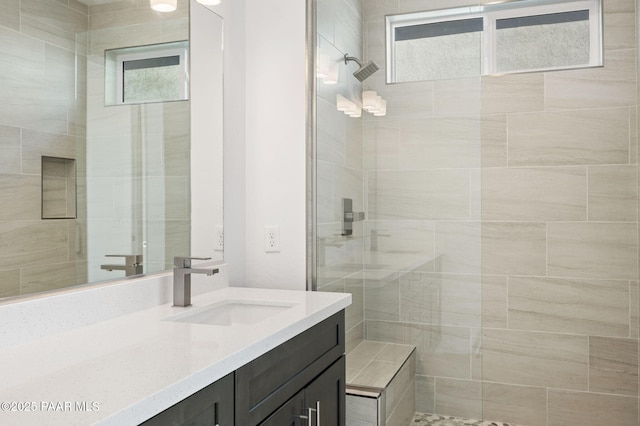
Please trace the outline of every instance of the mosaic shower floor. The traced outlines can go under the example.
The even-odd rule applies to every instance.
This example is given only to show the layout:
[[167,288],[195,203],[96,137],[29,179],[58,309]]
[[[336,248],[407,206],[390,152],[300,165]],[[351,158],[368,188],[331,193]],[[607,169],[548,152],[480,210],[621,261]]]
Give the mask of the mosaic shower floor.
[[424,413],[416,413],[410,425],[411,426],[519,426],[513,423],[494,422],[472,419],[466,419],[455,417]]

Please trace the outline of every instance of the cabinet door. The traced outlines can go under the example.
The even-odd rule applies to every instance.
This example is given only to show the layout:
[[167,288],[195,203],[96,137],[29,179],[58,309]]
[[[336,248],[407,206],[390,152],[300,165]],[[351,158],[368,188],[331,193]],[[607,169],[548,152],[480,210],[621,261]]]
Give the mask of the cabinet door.
[[304,398],[304,391],[301,391],[293,397],[286,403],[264,421],[258,426],[307,426],[306,420],[301,417],[304,412],[305,401]]
[[307,386],[305,390],[305,402],[307,414],[310,417],[308,426],[345,426],[345,407],[346,403],[345,388],[345,360],[343,356]]
[[234,426],[234,374],[232,373],[206,387],[141,424],[147,426]]

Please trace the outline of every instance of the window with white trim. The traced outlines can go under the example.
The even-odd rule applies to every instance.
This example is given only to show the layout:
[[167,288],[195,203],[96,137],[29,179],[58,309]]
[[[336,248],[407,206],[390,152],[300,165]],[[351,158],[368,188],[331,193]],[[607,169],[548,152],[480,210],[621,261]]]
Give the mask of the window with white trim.
[[106,105],[131,104],[187,100],[189,91],[188,80],[188,41],[145,46],[141,46],[109,50],[105,52],[105,59],[107,74],[105,80],[107,98]]
[[471,77],[473,76],[602,66],[602,28],[601,0],[523,0],[514,2],[387,16],[387,83]]

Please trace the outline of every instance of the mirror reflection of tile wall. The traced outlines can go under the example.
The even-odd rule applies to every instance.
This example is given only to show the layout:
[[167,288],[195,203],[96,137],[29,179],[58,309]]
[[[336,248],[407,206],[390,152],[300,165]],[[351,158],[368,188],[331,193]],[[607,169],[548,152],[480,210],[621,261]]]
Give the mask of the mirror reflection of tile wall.
[[145,2],[128,4],[116,3],[91,6],[90,11],[90,31],[86,33],[87,55],[87,219],[86,223],[88,274],[89,282],[119,278],[121,273],[99,269],[107,254],[142,254],[144,273],[163,271],[171,267],[173,255],[189,253],[190,211],[189,194],[190,110],[188,101],[105,106],[104,50],[189,40],[189,9],[187,0],[178,1],[178,10],[165,14],[152,11]]
[[[189,105],[187,101],[116,110],[103,107],[102,59],[104,48],[188,39],[188,1],[178,1],[178,11],[168,14],[155,13],[144,3],[108,3],[91,6],[72,0],[68,4],[44,0],[25,0],[4,4],[0,20],[0,52],[2,59],[0,78],[0,203],[0,298],[54,289],[97,280],[122,278],[119,272],[100,271],[99,264],[105,261],[104,255],[134,252],[146,247],[148,263],[144,271],[167,269],[167,261],[176,253],[189,253]],[[77,219],[41,220],[41,156],[75,159],[77,175]],[[145,194],[144,204],[139,200],[143,190]]]
[[[41,155],[76,159],[81,175],[84,163],[83,150],[75,147],[84,144],[84,115],[76,113],[85,109],[85,92],[82,80],[76,80],[76,34],[88,30],[88,6],[72,0],[68,5],[52,1],[26,0],[4,3],[0,20],[0,54],[3,58],[0,75],[0,90],[3,94],[0,101],[0,242],[0,298],[45,290],[86,281],[86,262],[77,250],[83,246],[76,219],[41,220]],[[83,200],[84,185],[80,183],[78,189]],[[77,62],[82,70],[83,61]]]

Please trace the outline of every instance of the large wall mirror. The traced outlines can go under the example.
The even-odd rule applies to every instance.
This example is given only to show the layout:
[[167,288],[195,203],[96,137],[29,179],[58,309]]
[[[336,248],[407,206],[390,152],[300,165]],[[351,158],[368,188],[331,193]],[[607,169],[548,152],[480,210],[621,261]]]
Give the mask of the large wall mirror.
[[164,13],[152,10],[148,2],[85,0],[61,3],[54,0],[25,0],[8,4],[0,14],[1,45],[0,102],[0,298],[19,296],[84,284],[159,272],[171,268],[174,256],[195,255],[222,260],[223,213],[222,209],[223,143],[222,18],[205,7],[188,0],[178,0],[176,10]]

